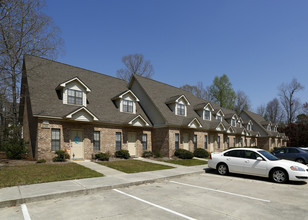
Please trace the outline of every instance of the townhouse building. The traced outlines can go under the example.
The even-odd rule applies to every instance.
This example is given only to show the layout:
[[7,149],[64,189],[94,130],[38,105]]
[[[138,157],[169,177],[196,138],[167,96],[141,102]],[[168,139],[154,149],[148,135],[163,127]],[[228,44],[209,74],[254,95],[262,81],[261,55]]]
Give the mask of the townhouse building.
[[52,159],[58,149],[66,150],[74,160],[91,159],[96,152],[108,152],[112,154],[118,149],[127,149],[132,156],[141,156],[144,151],[160,152],[163,156],[172,157],[175,150],[181,148],[193,151],[197,148],[204,148],[210,152],[221,151],[230,147],[249,146],[258,146],[267,149],[278,146],[285,146],[287,138],[284,134],[277,133],[277,125],[270,124],[272,131],[265,129],[262,117],[250,112],[245,111],[238,115],[230,109],[225,109],[214,103],[198,98],[191,93],[173,86],[137,75],[133,75],[129,83],[117,78],[35,56],[26,55],[24,59],[20,106],[20,121],[23,126],[24,139],[29,143],[30,154],[37,159]]

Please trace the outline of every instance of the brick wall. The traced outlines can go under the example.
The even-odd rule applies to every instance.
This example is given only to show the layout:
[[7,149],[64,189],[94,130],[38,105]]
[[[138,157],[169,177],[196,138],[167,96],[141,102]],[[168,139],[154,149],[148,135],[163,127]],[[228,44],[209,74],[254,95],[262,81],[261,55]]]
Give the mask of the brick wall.
[[[147,150],[150,151],[152,150],[152,144],[151,129],[145,129],[138,127],[121,127],[100,125],[96,125],[88,123],[84,123],[56,121],[48,120],[49,124],[48,128],[44,128],[43,124],[43,120],[39,120],[38,125],[37,145],[36,149],[37,149],[36,159],[45,159],[50,160],[55,157],[55,153],[51,151],[51,129],[56,128],[60,129],[60,133],[61,137],[60,144],[61,150],[67,150],[70,155],[71,138],[70,135],[72,130],[77,129],[83,131],[84,140],[83,138],[84,156],[85,159],[91,159],[94,154],[100,152],[108,152],[114,155],[115,151],[115,144],[116,146],[115,138],[116,132],[121,132],[122,149],[128,149],[127,144],[127,132],[136,132],[136,156],[142,156],[143,151],[141,142],[142,138],[142,134],[147,134]],[[94,151],[93,149],[93,131],[100,131],[100,151]]]

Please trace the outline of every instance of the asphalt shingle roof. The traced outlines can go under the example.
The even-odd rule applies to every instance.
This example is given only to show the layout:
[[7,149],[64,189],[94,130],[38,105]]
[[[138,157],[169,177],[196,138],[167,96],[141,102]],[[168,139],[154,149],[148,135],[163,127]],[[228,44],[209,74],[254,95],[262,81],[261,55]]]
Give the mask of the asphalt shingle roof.
[[126,113],[120,112],[112,100],[112,98],[128,90],[126,81],[113,77],[88,70],[50,60],[30,55],[26,55],[24,59],[29,89],[31,103],[33,115],[42,116],[63,117],[76,110],[82,107],[82,106],[63,104],[63,101],[59,98],[59,94],[56,90],[59,84],[77,77],[92,90],[87,95],[87,104],[86,108],[98,118],[100,122],[115,124],[126,124],[140,114],[151,126],[151,123],[139,104],[136,105],[136,114]]
[[[205,106],[209,101],[196,97],[192,93],[179,88],[150,79],[138,75],[134,75],[134,79],[137,80],[142,87],[165,120],[167,125],[174,126],[186,126],[196,117],[201,124],[203,129],[208,130],[215,130],[219,123],[213,116],[211,121],[203,120],[202,116],[198,115],[196,111],[195,112],[196,107]],[[170,109],[166,103],[171,103],[169,102],[174,101],[182,95],[186,95],[185,96],[191,104],[187,106],[187,115],[186,117],[175,115]],[[211,104],[216,111],[216,112],[220,109],[219,105],[211,102]],[[223,119],[223,123],[228,129],[229,124]]]

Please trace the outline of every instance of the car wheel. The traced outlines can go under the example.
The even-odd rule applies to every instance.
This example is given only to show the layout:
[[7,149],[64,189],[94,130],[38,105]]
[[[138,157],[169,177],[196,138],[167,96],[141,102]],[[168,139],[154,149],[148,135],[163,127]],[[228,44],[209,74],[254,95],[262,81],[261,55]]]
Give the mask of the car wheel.
[[217,165],[217,172],[221,175],[227,175],[229,171],[228,170],[228,166],[226,164],[222,163],[221,163]]
[[304,160],[300,158],[299,158],[295,160],[296,162],[304,164]]
[[271,178],[274,182],[279,183],[284,183],[288,180],[288,176],[285,170],[281,169],[276,169],[272,171],[271,174]]

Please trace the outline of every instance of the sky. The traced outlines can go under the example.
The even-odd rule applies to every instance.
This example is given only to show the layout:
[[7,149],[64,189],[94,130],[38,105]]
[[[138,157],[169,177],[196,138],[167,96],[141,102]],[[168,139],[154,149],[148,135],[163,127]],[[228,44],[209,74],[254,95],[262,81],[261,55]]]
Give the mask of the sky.
[[235,91],[240,90],[244,91],[249,98],[253,112],[262,104],[266,104],[278,95],[278,87],[283,83],[289,83],[294,77],[306,88],[297,94],[302,102],[308,102],[308,1],[304,0],[291,1],[279,0],[188,0],[67,0],[46,0],[47,6],[44,11],[62,31],[61,36],[64,41],[63,53],[58,57],[57,61],[80,67],[108,75],[115,76],[117,70],[124,67],[121,60],[123,56],[131,54],[140,53],[153,65],[155,73],[152,79],[178,87],[187,84],[195,85],[200,81],[205,87],[211,85],[215,76],[226,74],[229,78]]

